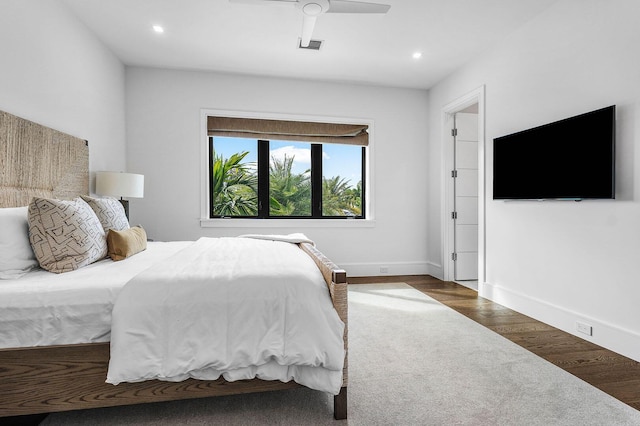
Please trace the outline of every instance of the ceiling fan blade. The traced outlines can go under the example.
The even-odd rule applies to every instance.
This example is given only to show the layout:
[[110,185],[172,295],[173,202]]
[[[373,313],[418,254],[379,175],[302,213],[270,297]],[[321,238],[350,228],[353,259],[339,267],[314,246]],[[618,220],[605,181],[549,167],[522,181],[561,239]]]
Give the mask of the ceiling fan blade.
[[330,0],[330,6],[327,13],[383,13],[381,14],[387,13],[390,8],[390,5],[344,0]]
[[229,0],[230,3],[248,4],[257,5],[268,5],[289,4],[293,4],[297,3],[297,0]]
[[303,23],[301,39],[300,46],[303,47],[308,47],[310,43],[311,38],[317,17],[316,16],[304,15],[303,18]]

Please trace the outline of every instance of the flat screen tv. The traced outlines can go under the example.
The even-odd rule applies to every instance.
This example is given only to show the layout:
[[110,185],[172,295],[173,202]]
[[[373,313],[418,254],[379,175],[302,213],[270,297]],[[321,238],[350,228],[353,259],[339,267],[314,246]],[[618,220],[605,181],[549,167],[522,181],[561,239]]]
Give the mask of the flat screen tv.
[[554,199],[569,200],[598,199],[615,199],[615,105],[494,139],[493,152],[493,200],[521,199],[536,200]]

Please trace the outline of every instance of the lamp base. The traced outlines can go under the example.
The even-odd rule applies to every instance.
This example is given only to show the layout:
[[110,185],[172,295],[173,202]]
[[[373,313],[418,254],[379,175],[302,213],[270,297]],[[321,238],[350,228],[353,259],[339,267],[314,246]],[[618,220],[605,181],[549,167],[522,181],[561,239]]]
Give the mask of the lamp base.
[[119,200],[122,205],[124,209],[127,220],[129,220],[129,201],[121,198]]

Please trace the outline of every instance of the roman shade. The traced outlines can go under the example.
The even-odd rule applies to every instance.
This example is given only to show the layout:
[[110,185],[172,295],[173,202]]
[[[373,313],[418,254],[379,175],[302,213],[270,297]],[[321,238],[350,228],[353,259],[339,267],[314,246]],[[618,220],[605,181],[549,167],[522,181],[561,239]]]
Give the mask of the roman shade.
[[276,140],[286,140],[321,143],[333,143],[368,146],[368,126],[360,124],[347,124],[293,121],[259,119],[207,116],[208,136],[221,136]]

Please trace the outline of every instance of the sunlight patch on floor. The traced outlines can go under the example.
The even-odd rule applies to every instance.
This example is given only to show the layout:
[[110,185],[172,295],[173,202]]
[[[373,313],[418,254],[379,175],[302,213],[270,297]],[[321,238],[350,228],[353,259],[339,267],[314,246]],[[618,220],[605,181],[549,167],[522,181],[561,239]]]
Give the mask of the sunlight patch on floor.
[[448,308],[426,295],[422,293],[405,283],[387,283],[385,284],[359,284],[349,285],[349,302],[363,304],[388,309],[399,310],[407,312],[425,311],[424,310],[428,304],[429,309],[448,309]]

